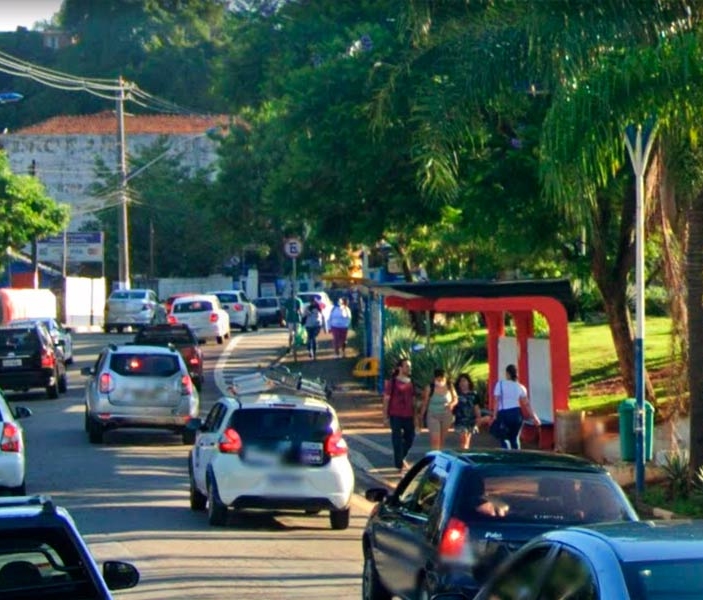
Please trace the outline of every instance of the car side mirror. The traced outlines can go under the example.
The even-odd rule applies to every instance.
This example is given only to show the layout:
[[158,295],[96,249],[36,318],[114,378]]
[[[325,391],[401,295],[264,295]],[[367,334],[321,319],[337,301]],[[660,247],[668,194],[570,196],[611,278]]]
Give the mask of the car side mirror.
[[32,416],[32,410],[24,406],[16,406],[13,411],[14,418],[18,419],[22,419],[27,418]]
[[139,571],[132,564],[120,561],[106,561],[103,565],[103,578],[109,590],[120,590],[132,588],[138,584],[140,577]]
[[386,500],[389,494],[387,488],[370,488],[366,490],[365,495],[366,500],[377,503],[382,502]]
[[95,374],[95,371],[93,367],[85,367],[80,370],[81,375],[86,376],[91,376]]
[[185,426],[186,430],[198,432],[196,431],[202,431],[203,427],[203,421],[199,418],[191,418]]

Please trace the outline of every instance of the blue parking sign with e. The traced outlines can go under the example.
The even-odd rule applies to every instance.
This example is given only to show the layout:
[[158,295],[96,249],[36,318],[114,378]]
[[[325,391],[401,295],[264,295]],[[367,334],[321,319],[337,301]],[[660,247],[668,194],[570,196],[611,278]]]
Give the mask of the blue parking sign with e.
[[284,250],[287,256],[294,258],[300,255],[302,248],[301,242],[297,239],[290,239],[285,242]]

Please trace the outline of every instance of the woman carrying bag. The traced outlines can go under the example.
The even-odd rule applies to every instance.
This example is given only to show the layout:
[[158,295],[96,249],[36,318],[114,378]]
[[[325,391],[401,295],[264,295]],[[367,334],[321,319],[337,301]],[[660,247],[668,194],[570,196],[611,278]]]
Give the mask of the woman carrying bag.
[[506,378],[497,382],[494,391],[494,418],[490,428],[490,433],[501,442],[502,446],[508,449],[520,449],[520,435],[524,420],[523,411],[530,416],[535,426],[539,427],[541,423],[534,411],[528,399],[526,387],[519,382],[515,365],[511,364],[506,367]]

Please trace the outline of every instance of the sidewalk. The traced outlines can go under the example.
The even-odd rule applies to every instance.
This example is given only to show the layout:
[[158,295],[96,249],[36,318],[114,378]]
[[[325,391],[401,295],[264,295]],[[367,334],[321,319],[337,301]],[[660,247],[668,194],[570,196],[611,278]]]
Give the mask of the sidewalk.
[[[294,362],[291,354],[283,356],[282,363],[306,377],[321,378],[332,384],[334,391],[331,402],[335,407],[349,443],[353,465],[380,484],[394,487],[401,478],[394,466],[389,430],[383,426],[381,416],[381,394],[369,389],[368,382],[353,378],[351,373],[359,356],[354,348],[348,348],[346,358],[338,358],[333,355],[331,335],[322,333],[318,339],[318,355],[316,360],[310,359],[305,351],[298,353],[298,362]],[[681,419],[675,426],[673,434],[671,426],[666,425],[656,426],[653,439],[655,460],[647,464],[647,479],[661,477],[661,470],[657,467],[664,462],[667,452],[671,450],[673,436],[681,449],[689,448],[689,419]],[[602,452],[606,467],[622,486],[634,483],[634,463],[621,461],[619,434],[611,432],[604,435]],[[428,431],[418,432],[408,459],[412,462],[417,461],[430,449]],[[486,431],[472,436],[472,449],[495,448],[498,444]],[[446,447],[457,448],[457,436],[450,430]],[[523,448],[537,448],[528,444]]]

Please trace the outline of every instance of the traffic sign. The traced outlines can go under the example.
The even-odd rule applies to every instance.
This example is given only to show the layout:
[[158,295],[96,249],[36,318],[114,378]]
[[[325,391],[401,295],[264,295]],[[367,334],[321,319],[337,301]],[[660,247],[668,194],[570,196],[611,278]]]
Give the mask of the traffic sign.
[[302,248],[303,248],[301,240],[297,238],[287,238],[284,243],[284,253],[290,258],[297,258],[302,252]]

